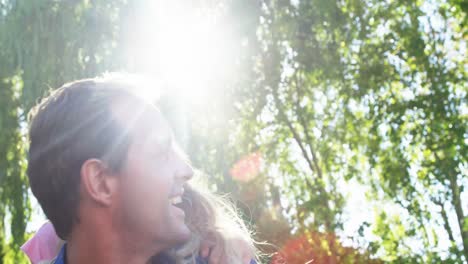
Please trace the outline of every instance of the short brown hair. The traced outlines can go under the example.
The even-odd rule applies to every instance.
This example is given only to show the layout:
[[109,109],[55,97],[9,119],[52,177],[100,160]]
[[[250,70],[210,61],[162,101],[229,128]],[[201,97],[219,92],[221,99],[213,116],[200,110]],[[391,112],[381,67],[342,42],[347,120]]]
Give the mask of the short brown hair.
[[88,159],[97,158],[107,162],[111,170],[118,170],[125,159],[130,141],[129,135],[125,131],[112,116],[111,104],[117,100],[140,100],[130,91],[134,88],[131,84],[110,79],[85,79],[66,84],[53,92],[32,109],[29,115],[30,120],[29,139],[28,167],[27,171],[32,191],[39,202],[44,212],[54,226],[59,238],[66,239],[72,230],[73,223],[78,220],[77,212],[79,201],[80,170],[83,163]]

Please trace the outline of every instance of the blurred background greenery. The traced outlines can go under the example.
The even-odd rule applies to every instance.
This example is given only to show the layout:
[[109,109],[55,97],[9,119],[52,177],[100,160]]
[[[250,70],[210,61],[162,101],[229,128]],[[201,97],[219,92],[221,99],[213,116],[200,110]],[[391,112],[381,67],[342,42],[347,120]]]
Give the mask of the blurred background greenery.
[[173,125],[177,138],[196,166],[205,173],[204,179],[214,191],[231,194],[246,219],[257,231],[256,239],[276,245],[263,248],[266,253],[278,252],[265,261],[273,263],[369,263],[466,263],[468,259],[468,200],[467,61],[467,2],[462,0],[197,0],[193,1],[55,0],[0,0],[0,220],[0,263],[26,263],[18,247],[38,228],[37,221],[44,217],[29,190],[26,173],[26,113],[47,90],[74,79],[95,76],[107,71],[121,71],[141,73],[159,81],[146,95],[161,93],[159,103]]

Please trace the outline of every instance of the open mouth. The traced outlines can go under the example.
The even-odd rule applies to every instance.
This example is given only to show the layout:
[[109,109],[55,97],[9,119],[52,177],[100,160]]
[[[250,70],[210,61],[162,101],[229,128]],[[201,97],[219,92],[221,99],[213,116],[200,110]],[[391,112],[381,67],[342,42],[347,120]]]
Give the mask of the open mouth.
[[181,206],[183,201],[182,196],[177,196],[170,198],[170,201],[173,206],[183,209],[182,208]]

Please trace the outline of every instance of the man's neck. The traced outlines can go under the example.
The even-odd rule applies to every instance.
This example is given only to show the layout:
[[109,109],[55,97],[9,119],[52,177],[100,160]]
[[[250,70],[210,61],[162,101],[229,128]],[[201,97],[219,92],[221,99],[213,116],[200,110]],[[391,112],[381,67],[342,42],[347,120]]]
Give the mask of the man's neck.
[[141,245],[141,241],[137,238],[124,235],[116,230],[112,230],[112,225],[88,225],[78,224],[67,242],[66,255],[67,264],[94,263],[110,263],[117,264],[121,263],[130,264],[143,264],[148,263],[150,257],[158,253],[148,245]]

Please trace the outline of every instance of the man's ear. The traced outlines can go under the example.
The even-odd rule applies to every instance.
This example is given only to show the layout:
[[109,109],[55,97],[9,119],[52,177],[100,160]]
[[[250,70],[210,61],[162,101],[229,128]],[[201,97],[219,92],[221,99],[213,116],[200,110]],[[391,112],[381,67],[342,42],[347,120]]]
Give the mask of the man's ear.
[[81,168],[81,182],[83,189],[87,194],[90,199],[99,204],[103,206],[110,206],[112,202],[112,198],[115,192],[116,188],[116,177],[112,177],[109,172],[109,169],[106,163],[98,159],[89,159],[84,162]]

